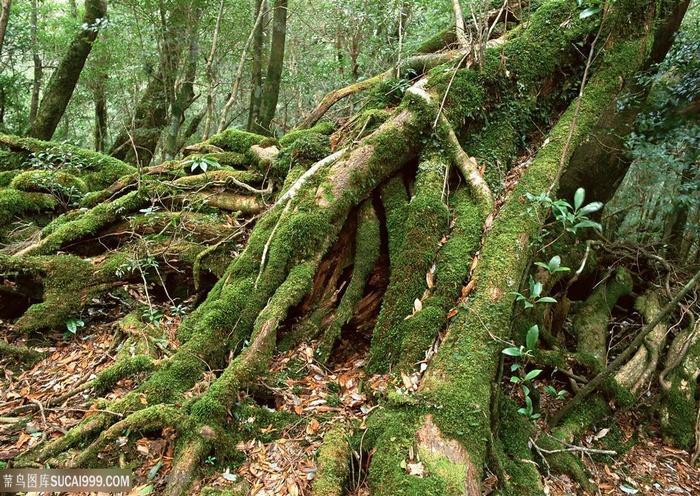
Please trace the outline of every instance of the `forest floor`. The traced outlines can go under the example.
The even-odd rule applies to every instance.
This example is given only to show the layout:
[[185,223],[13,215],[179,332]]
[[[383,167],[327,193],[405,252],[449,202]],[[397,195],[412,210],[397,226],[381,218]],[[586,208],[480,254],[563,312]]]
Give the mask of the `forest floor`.
[[[204,485],[223,488],[245,482],[252,496],[309,495],[316,470],[315,457],[325,432],[340,421],[350,430],[363,431],[366,418],[389,389],[411,389],[410,378],[397,379],[400,383],[393,383],[389,375],[366,376],[363,369],[368,343],[342,340],[327,368],[315,361],[312,347],[306,344],[276,357],[270,371],[249,394],[271,411],[286,411],[297,416],[298,422],[279,432],[273,424],[262,427],[258,419],[243,415],[232,419],[240,430],[247,430],[249,440],[238,445],[243,464],[221,472],[213,468],[217,463],[214,457],[206,459],[211,471],[192,492],[196,495]],[[43,439],[61,436],[80,421],[96,412],[90,389],[68,396],[113,362],[116,346],[112,323],[106,322],[71,334],[52,336],[55,346],[39,349],[47,355],[31,369],[15,374],[5,367],[0,390],[0,462],[6,462]],[[641,408],[616,414],[617,445],[628,446],[628,450],[613,457],[592,456],[583,450],[581,456],[599,495],[647,494],[652,495],[700,495],[700,470],[689,465],[690,454],[664,445],[653,417],[654,406],[640,401]],[[136,482],[131,495],[159,494],[163,488],[172,465],[176,433],[170,428],[156,434],[118,438],[113,448],[123,453],[123,460],[141,460],[140,466],[135,470]],[[350,496],[370,495],[363,476],[373,453],[354,453]],[[553,475],[545,479],[545,493],[551,495],[581,494],[579,487],[565,476]],[[584,435],[580,446],[593,449],[605,447],[606,436],[613,436],[609,428],[597,427]],[[180,318],[165,316],[160,322],[163,332],[162,347],[177,347],[174,335]],[[135,388],[139,378],[122,380],[107,398],[115,400]],[[416,476],[425,475],[420,460],[407,459],[406,470]],[[489,494],[497,482],[493,475],[484,480],[484,494]],[[12,335],[11,324],[0,321],[0,335]],[[58,405],[54,399],[64,395],[65,399]],[[24,423],[22,429],[16,429],[20,418]],[[546,418],[549,405],[545,404],[543,413]],[[21,410],[31,404],[34,411]],[[240,403],[247,402],[243,393]]]

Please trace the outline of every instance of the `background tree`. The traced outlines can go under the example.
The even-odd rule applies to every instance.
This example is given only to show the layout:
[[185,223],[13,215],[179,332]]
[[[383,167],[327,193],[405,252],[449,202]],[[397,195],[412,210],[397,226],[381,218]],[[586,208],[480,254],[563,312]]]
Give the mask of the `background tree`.
[[83,23],[59,65],[52,74],[36,115],[28,134],[33,137],[47,140],[51,138],[70,100],[83,68],[99,30],[106,21],[107,3],[103,0],[86,0]]

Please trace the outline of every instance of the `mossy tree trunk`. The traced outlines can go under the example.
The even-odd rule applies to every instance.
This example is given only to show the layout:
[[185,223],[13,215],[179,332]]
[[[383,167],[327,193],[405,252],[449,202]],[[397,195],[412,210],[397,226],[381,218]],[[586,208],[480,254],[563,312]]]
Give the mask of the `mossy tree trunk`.
[[83,23],[70,45],[65,55],[52,75],[44,94],[35,119],[28,133],[29,136],[44,140],[50,140],[54,133],[71,98],[80,75],[91,50],[107,11],[107,4],[105,0],[85,0],[85,13],[83,17]]
[[287,0],[276,0],[273,7],[272,32],[270,46],[270,54],[265,82],[263,90],[259,117],[251,131],[264,135],[273,135],[271,124],[276,112],[278,99],[281,86],[281,78],[284,65],[288,11]]
[[168,106],[162,72],[158,71],[150,80],[140,100],[135,109],[133,117],[130,122],[124,123],[125,128],[119,133],[109,151],[109,155],[113,157],[133,165],[148,165],[154,156],[162,131],[167,123]]
[[[312,342],[316,359],[327,361],[339,336],[360,314],[371,341],[366,370],[397,373],[399,390],[389,392],[369,418],[360,445],[346,446],[341,428],[328,432],[327,441],[337,444],[322,449],[315,495],[342,494],[352,449],[372,453],[367,475],[374,495],[479,494],[487,465],[496,473],[505,494],[542,494],[542,483],[528,443],[536,427],[516,415],[512,403],[501,398],[498,380],[504,341],[523,342],[521,319],[512,319],[516,295],[530,267],[531,248],[548,213],[544,204],[527,205],[527,195],[556,194],[558,181],[622,90],[647,63],[651,48],[673,33],[673,29],[653,30],[667,18],[679,19],[688,2],[616,1],[594,18],[580,18],[581,7],[574,0],[550,0],[537,9],[527,23],[485,49],[480,62],[459,51],[449,54],[448,63],[417,76],[397,107],[377,113],[384,123],[368,131],[369,119],[358,119],[359,128],[340,128],[329,140],[321,126],[287,135],[278,143],[250,133],[227,131],[198,146],[197,151],[248,169],[177,179],[173,184],[136,187],[133,177],[110,188],[109,201],[96,205],[80,218],[58,222],[49,234],[22,253],[39,256],[28,261],[0,258],[6,278],[17,287],[16,274],[33,266],[36,278],[45,277],[45,299],[58,300],[63,287],[75,291],[77,278],[67,281],[55,252],[71,249],[145,207],[152,198],[178,198],[177,186],[234,185],[268,203],[241,253],[221,273],[206,299],[179,329],[180,348],[165,360],[131,355],[97,377],[100,394],[134,372],[148,375],[131,393],[112,401],[63,436],[38,446],[18,459],[18,463],[60,463],[65,452],[85,446],[71,463],[88,466],[105,456],[106,447],[126,431],[155,431],[175,426],[181,439],[165,494],[186,494],[199,467],[210,454],[225,463],[234,459],[233,446],[247,435],[235,422],[240,396],[267,372],[278,346]],[[565,418],[557,435],[568,437],[609,405],[600,397]],[[113,282],[119,258],[81,263],[81,278],[100,277],[94,292]],[[552,468],[570,472],[588,485],[573,457],[551,457]],[[531,143],[545,125],[548,136],[531,161],[517,161]],[[265,177],[285,182],[275,199],[269,199],[270,190],[245,184]],[[628,293],[625,274],[620,275],[619,287],[604,287],[595,301]],[[401,467],[418,454],[425,468],[420,477]],[[34,326],[50,308],[34,304],[27,312]],[[503,168],[518,178],[513,187],[495,194],[504,179]],[[74,312],[91,299],[78,298],[63,315]],[[594,340],[580,354],[595,354],[601,345]],[[164,168],[150,168],[148,175],[174,173]],[[571,85],[583,87],[575,99],[567,88]],[[198,261],[218,245],[197,252]],[[583,80],[562,78],[562,74],[586,76]]]

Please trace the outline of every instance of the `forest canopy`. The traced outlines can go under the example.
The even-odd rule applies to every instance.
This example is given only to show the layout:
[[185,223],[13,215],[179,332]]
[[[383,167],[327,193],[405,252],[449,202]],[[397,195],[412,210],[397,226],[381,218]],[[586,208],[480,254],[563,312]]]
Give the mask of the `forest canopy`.
[[[0,365],[0,468],[126,468],[135,474],[134,494],[320,495],[594,494],[697,490],[700,449],[700,175],[699,170],[700,9],[690,0],[424,0],[245,0],[68,0],[3,1],[0,22]],[[643,461],[653,477],[624,466]],[[672,452],[678,465],[670,472],[662,454]]]

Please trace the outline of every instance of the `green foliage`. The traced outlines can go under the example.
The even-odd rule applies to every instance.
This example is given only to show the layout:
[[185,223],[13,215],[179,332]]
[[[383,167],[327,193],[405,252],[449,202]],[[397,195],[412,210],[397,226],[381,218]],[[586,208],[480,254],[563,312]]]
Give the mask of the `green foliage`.
[[72,334],[76,335],[78,328],[84,327],[85,325],[84,321],[81,320],[77,318],[69,318],[66,322],[66,327],[68,331]]
[[596,212],[604,206],[601,202],[594,202],[584,205],[585,195],[585,190],[582,188],[578,188],[575,193],[573,207],[568,201],[561,199],[554,200],[545,193],[534,195],[530,193],[526,194],[527,199],[542,207],[550,210],[555,218],[567,232],[576,234],[579,229],[589,228],[593,228],[600,232],[602,228],[601,224],[592,220],[587,216]]
[[183,166],[189,167],[191,173],[206,173],[208,169],[218,169],[222,166],[217,161],[210,158],[200,156],[196,156],[183,162]]
[[535,304],[544,303],[556,303],[556,299],[542,295],[543,287],[542,283],[535,281],[531,275],[529,281],[529,296],[526,296],[518,292],[512,292],[512,294],[516,295],[516,301],[522,301],[525,309],[532,308]]

